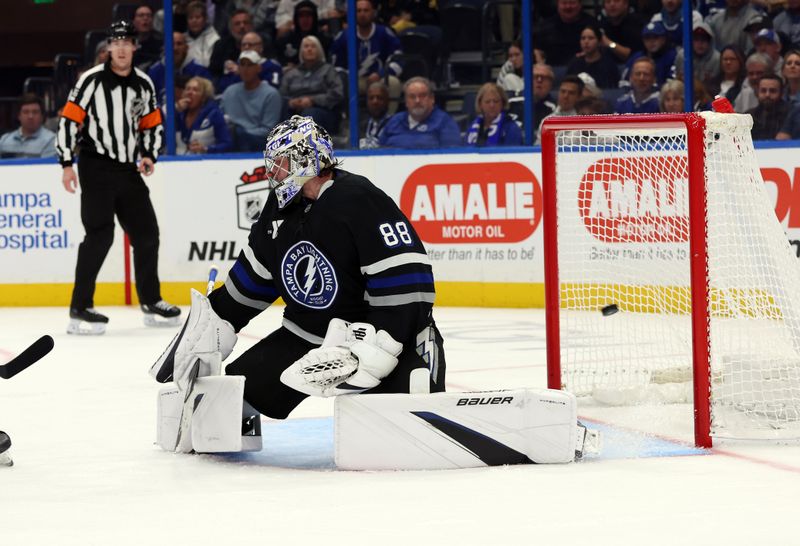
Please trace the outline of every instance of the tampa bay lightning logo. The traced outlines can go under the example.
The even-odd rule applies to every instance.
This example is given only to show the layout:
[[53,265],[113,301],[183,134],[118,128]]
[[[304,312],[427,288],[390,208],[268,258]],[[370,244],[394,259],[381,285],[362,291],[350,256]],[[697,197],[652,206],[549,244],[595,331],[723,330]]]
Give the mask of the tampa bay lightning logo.
[[290,248],[284,256],[281,265],[281,274],[283,282],[291,298],[298,303],[304,306],[315,309],[324,309],[330,306],[337,294],[338,284],[335,272],[330,262],[312,243],[305,241],[300,241]]

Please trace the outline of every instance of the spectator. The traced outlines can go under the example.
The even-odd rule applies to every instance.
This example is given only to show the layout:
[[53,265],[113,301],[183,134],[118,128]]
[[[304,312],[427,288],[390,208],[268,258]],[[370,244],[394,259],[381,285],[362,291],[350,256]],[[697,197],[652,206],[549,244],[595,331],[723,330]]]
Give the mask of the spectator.
[[773,21],[773,29],[788,38],[789,46],[793,48],[800,48],[800,0],[787,0],[785,10],[777,15]]
[[[257,32],[248,32],[242,39],[240,46],[242,51],[253,50],[257,52],[262,59],[260,75],[260,78],[277,89],[280,89],[280,84],[283,74],[283,70],[280,64],[276,61],[264,57],[263,38]],[[218,80],[217,92],[221,93],[231,85],[240,81],[237,64],[232,71],[225,74]]]
[[[387,82],[392,99],[399,99],[401,89],[399,77],[402,71],[402,67],[397,61],[389,62],[390,57],[394,54],[402,52],[400,41],[389,27],[374,22],[377,12],[373,4],[373,0],[356,0],[356,37],[359,93],[363,95],[368,85],[383,79]],[[346,70],[348,66],[347,51],[347,33],[343,31],[337,35],[330,49],[332,64]]]
[[242,51],[239,60],[239,74],[242,81],[229,86],[222,95],[222,108],[233,129],[234,149],[238,151],[262,151],[267,133],[278,123],[281,117],[281,100],[279,92],[260,78],[260,65],[262,58],[253,50]]
[[752,140],[773,140],[781,130],[789,113],[790,106],[782,97],[782,87],[783,83],[780,77],[776,75],[766,75],[759,80],[757,90],[758,106],[746,112],[753,117]]
[[[180,104],[183,94],[186,85],[192,76],[177,74],[174,78],[174,107],[176,112],[178,112],[184,107]],[[162,119],[166,117],[167,113],[166,104],[162,103],[160,109],[162,113]]]
[[108,61],[110,55],[108,46],[108,42],[105,40],[101,40],[97,45],[95,49],[95,54],[93,66],[100,64],[105,64],[106,61]]
[[[755,43],[756,34],[762,30],[772,28],[771,23],[768,17],[757,12],[755,15],[751,16],[745,25],[744,30],[747,34],[752,44]],[[747,52],[752,54],[752,50]]]
[[591,115],[606,114],[610,113],[608,110],[606,101],[595,97],[587,97],[585,96],[576,103],[575,107],[577,115]]
[[749,0],[727,0],[725,10],[710,15],[706,20],[716,40],[716,46],[718,50],[727,45],[736,45],[741,51],[749,51],[753,44],[749,36],[744,30],[753,17],[759,13],[749,4]]
[[580,39],[582,30],[593,22],[591,17],[583,12],[580,0],[557,0],[557,14],[544,19],[534,32],[535,40],[535,54],[537,59],[544,59],[551,65],[566,65],[580,50]]
[[[715,38],[713,32],[707,23],[702,23],[693,29],[692,38],[693,60],[693,78],[710,85],[719,75],[720,67],[720,56],[715,47]],[[677,78],[686,81],[683,73],[684,67],[684,58],[682,50],[676,57],[674,66]]]
[[440,22],[436,2],[413,0],[405,1],[404,0],[387,2],[383,1],[379,2],[378,7],[379,12],[378,19],[391,27],[397,34],[404,30],[420,25],[431,25],[438,26]]
[[202,77],[193,77],[186,84],[182,94],[182,98],[178,101],[179,111],[176,117],[176,123],[178,131],[176,142],[177,146],[176,151],[178,155],[193,154],[222,153],[230,150],[233,142],[222,112],[213,99],[214,95],[214,87],[210,80]]
[[[272,46],[275,42],[275,18],[279,0],[222,0],[214,0],[214,4],[218,4],[215,15],[214,26],[220,33],[224,31],[226,26],[226,22],[230,20],[231,15],[238,10],[248,11],[253,25],[253,30],[263,36],[266,40],[266,44],[265,51],[272,53]],[[218,5],[224,3],[224,8]]]
[[641,37],[644,22],[638,13],[630,12],[629,0],[603,0],[603,13],[599,18],[600,26],[604,33],[603,40],[603,45],[609,48],[619,62],[625,62],[632,53],[645,50]]
[[719,74],[708,83],[708,88],[709,92],[712,96],[723,95],[733,104],[738,95],[741,90],[746,74],[744,57],[741,51],[735,46],[725,46],[720,53],[720,69]]
[[389,113],[389,90],[385,83],[378,81],[369,85],[367,89],[366,100],[366,105],[368,117],[364,137],[360,141],[360,149],[378,148],[381,133],[391,116]]
[[384,130],[379,139],[380,147],[409,148],[443,148],[457,146],[461,143],[459,128],[455,121],[446,113],[436,106],[433,84],[426,78],[420,77],[413,77],[406,81],[403,87],[406,111],[394,114],[387,123]]
[[790,50],[784,57],[782,74],[785,82],[784,99],[792,105],[800,103],[800,51],[796,50]]
[[800,104],[795,104],[791,109],[780,130],[775,137],[776,140],[800,140]]
[[213,26],[208,23],[208,16],[204,2],[198,0],[190,2],[186,8],[187,24],[186,41],[188,45],[188,58],[205,67],[209,67],[214,44],[221,38]]
[[[191,0],[173,0],[173,31],[185,33],[188,27],[186,20],[186,8]],[[162,8],[155,11],[153,22],[153,28],[158,32],[162,34],[164,33],[164,10]]]
[[[582,79],[575,75],[568,75],[564,77],[559,86],[557,105],[554,111],[542,120],[555,116],[565,116],[576,115],[576,104],[583,97],[584,83]],[[541,123],[537,128],[535,145],[541,144],[540,138],[541,132]]]
[[496,83],[511,97],[521,94],[524,88],[523,66],[524,60],[521,41],[515,40],[510,45],[508,49],[507,58],[506,62],[500,67],[497,78]]
[[586,73],[590,75],[598,87],[605,89],[617,87],[620,79],[616,59],[607,48],[601,46],[602,36],[600,29],[596,24],[592,23],[583,29],[580,36],[580,45],[581,51],[568,65],[566,74],[575,75],[582,73]]
[[[650,22],[655,23],[659,22],[663,24],[667,32],[668,39],[673,46],[680,46],[683,42],[683,17],[682,0],[662,0],[662,10],[652,16]],[[702,22],[702,16],[697,10],[692,10],[692,27],[695,27]]]
[[621,114],[640,113],[656,113],[660,111],[659,98],[659,93],[656,87],[655,64],[649,57],[639,57],[633,64],[631,70],[631,90],[617,99],[614,112]]
[[[189,48],[187,42],[186,35],[179,32],[173,32],[173,61],[176,68],[174,72],[176,75],[197,76],[210,79],[210,74],[207,68],[199,64],[194,60],[188,57],[188,52]],[[165,60],[163,59],[152,65],[148,71],[148,75],[152,81],[160,101],[163,105],[164,100],[165,82]]]
[[469,127],[465,136],[465,145],[470,146],[486,147],[499,146],[513,146],[522,144],[522,134],[519,126],[516,122],[516,117],[508,111],[508,98],[503,89],[496,84],[491,82],[483,84],[476,95],[475,108],[478,114]]
[[52,157],[56,155],[55,142],[55,133],[43,127],[44,121],[44,112],[43,101],[33,93],[26,93],[21,98],[18,104],[18,113],[17,118],[20,124],[19,128],[0,136],[0,158],[23,157]]
[[[557,106],[555,101],[551,95],[551,91],[554,84],[555,79],[553,71],[549,65],[542,63],[536,63],[533,68],[533,97],[534,99],[533,126],[538,129],[543,119],[554,112]],[[516,114],[519,119],[522,119],[521,113],[512,108],[511,111]],[[534,134],[534,141],[538,140],[538,135]],[[522,107],[522,102],[518,104]]]
[[773,70],[776,75],[782,72],[783,60],[781,56],[781,40],[777,33],[771,29],[761,29],[756,35],[754,41],[755,50],[768,56],[772,62],[773,66]]
[[137,7],[134,14],[133,21],[133,25],[137,33],[137,48],[134,57],[134,64],[141,69],[145,69],[160,58],[163,46],[163,36],[153,29],[153,9],[148,5],[143,3]]
[[214,77],[218,79],[224,75],[236,71],[237,67],[237,61],[241,52],[241,42],[245,34],[253,31],[253,27],[252,18],[247,10],[239,9],[234,11],[229,20],[228,25],[229,33],[222,36],[214,45],[209,66],[209,70]]
[[742,88],[734,103],[734,110],[739,113],[744,113],[756,107],[758,103],[756,92],[758,86],[758,82],[763,76],[774,73],[772,67],[771,60],[766,55],[759,53],[753,53],[747,59],[745,64],[746,68],[746,78],[742,84]]
[[575,105],[580,98],[582,98],[585,84],[578,76],[569,75],[564,77],[559,86],[557,105],[551,116],[562,116],[575,115]]
[[[297,13],[296,7],[299,2],[296,0],[280,0],[277,9],[275,17],[276,35],[278,39],[282,38],[297,28],[296,26],[298,22],[296,17]],[[314,0],[315,15],[319,13],[319,19],[325,20],[330,19],[336,19],[340,16],[336,6],[335,0]],[[319,29],[324,31],[327,35],[327,29]]]
[[663,84],[660,90],[659,103],[661,113],[685,113],[685,90],[683,82],[676,79],[672,79]]
[[677,52],[668,39],[666,28],[659,22],[650,22],[642,29],[642,39],[645,47],[644,51],[633,53],[629,58],[623,73],[621,86],[628,87],[629,83],[630,70],[634,61],[643,56],[651,57],[656,66],[656,75],[657,85],[663,85],[667,80],[676,78],[675,65]]
[[344,94],[343,83],[335,68],[326,61],[325,53],[318,38],[309,34],[301,41],[300,64],[285,73],[281,86],[281,95],[287,103],[289,114],[298,114],[305,117],[311,117],[333,135],[338,131]]
[[694,103],[692,109],[695,112],[712,110],[712,106],[711,104],[713,99],[703,82],[696,79],[693,81]]
[[303,38],[310,35],[317,37],[326,52],[330,47],[330,38],[320,31],[317,6],[312,0],[302,0],[294,6],[294,25],[290,31],[281,35],[277,40],[276,46],[278,62],[285,67],[292,67],[299,63],[298,55]]
[[[600,110],[606,113],[612,113],[612,109],[605,97],[603,92],[596,84],[593,78],[588,74],[583,72],[576,75],[580,78],[584,85],[581,99],[586,98],[591,98],[596,99],[602,103]],[[577,102],[576,104],[576,112],[577,110]]]
[[725,10],[726,4],[726,0],[697,0],[693,2],[698,10],[704,18],[706,18],[714,14]]

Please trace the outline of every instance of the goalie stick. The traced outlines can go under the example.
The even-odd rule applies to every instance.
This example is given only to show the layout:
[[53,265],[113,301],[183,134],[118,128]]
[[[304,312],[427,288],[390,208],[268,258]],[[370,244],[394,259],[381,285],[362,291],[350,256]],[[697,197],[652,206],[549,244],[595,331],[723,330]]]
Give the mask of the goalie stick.
[[51,351],[54,346],[54,341],[52,337],[48,335],[44,335],[32,344],[20,354],[4,365],[0,365],[0,377],[4,379],[9,379],[32,365]]
[[[189,423],[189,419],[195,409],[189,406],[192,399],[192,394],[194,390],[194,383],[199,371],[200,363],[198,359],[193,365],[190,375],[186,393],[185,394],[179,420],[179,426],[173,451],[177,451],[181,443],[182,435],[184,428],[188,428]],[[213,265],[209,268],[208,281],[206,289],[206,297],[213,291],[218,271],[217,266]]]

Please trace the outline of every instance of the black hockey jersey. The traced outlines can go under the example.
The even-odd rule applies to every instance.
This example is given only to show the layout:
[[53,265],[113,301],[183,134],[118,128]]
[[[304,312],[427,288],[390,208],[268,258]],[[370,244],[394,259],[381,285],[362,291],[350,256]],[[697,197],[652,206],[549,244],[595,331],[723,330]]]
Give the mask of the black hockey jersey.
[[212,306],[221,317],[231,322],[238,331],[280,296],[286,304],[282,325],[297,335],[314,343],[321,343],[331,318],[372,323],[376,329],[384,329],[403,344],[413,343],[415,335],[431,323],[431,311],[435,294],[433,273],[425,250],[412,225],[392,199],[365,178],[337,169],[332,180],[324,186],[316,201],[300,196],[283,210],[279,210],[275,196],[270,194],[259,219],[251,228],[248,246],[241,252],[224,285],[210,295]]

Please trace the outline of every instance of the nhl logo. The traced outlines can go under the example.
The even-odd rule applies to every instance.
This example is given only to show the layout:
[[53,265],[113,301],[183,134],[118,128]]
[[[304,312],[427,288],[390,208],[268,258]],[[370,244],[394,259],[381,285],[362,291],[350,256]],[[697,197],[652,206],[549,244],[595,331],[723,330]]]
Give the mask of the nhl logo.
[[132,120],[134,125],[138,125],[139,121],[144,113],[145,107],[145,101],[138,97],[131,100],[130,112]]
[[236,187],[238,227],[244,230],[250,230],[252,225],[258,220],[269,193],[269,187],[267,181],[258,181],[237,185]]
[[262,208],[262,202],[260,196],[254,196],[245,200],[245,209],[244,213],[248,221],[255,223],[259,219]]

